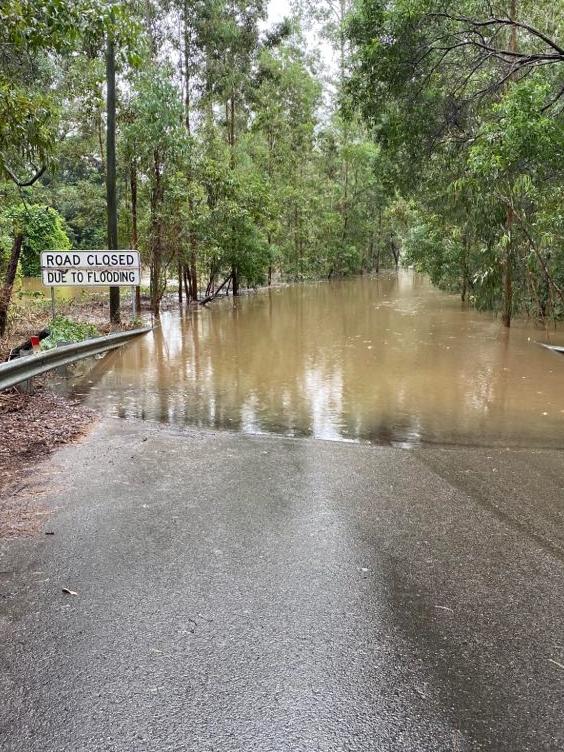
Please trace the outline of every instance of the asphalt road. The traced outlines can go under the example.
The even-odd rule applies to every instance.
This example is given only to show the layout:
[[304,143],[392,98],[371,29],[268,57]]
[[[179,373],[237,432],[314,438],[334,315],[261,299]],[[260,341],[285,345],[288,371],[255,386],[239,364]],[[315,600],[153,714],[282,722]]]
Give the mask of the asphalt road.
[[142,423],[105,419],[82,444],[64,449],[38,472],[47,490],[41,504],[52,511],[39,538],[2,543],[0,551],[0,749],[6,752],[328,752],[505,750],[519,752],[564,749],[564,525],[564,453],[470,449],[424,449],[419,451],[209,432],[176,432]]

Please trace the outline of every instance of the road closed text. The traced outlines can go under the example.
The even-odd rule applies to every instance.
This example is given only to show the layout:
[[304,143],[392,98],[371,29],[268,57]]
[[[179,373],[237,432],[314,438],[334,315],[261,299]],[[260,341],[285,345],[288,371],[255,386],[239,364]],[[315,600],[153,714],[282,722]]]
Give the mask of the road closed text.
[[139,253],[135,251],[123,250],[125,251],[79,251],[75,252],[57,251],[48,251],[41,253],[41,269],[66,269],[73,268],[77,269],[92,268],[139,268],[140,264]]

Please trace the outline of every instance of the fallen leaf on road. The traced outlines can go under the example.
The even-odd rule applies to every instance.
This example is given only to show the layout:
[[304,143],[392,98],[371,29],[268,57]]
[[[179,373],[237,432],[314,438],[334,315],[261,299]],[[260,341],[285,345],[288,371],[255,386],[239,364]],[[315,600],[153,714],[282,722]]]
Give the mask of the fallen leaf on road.
[[435,608],[451,612],[453,612],[453,609],[445,606],[437,605],[436,604]]
[[552,659],[547,659],[551,662],[560,668],[564,670],[564,665]]
[[79,594],[78,593],[65,587],[63,587],[62,590],[62,592],[66,594],[75,596]]

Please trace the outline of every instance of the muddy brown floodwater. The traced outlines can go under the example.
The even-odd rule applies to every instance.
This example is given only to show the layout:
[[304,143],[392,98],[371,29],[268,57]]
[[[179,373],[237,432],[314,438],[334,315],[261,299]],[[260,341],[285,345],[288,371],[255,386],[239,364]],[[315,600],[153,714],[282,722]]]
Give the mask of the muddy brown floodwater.
[[236,299],[227,299],[190,313],[163,313],[160,329],[102,360],[85,377],[76,377],[66,386],[90,405],[115,415],[154,420],[173,424],[231,429],[249,433],[273,433],[414,447],[425,443],[538,447],[564,447],[564,357],[539,346],[538,341],[564,344],[564,332],[537,328],[526,322],[516,322],[509,332],[502,328],[498,318],[463,307],[458,298],[435,290],[425,278],[408,271],[395,274],[277,288]]

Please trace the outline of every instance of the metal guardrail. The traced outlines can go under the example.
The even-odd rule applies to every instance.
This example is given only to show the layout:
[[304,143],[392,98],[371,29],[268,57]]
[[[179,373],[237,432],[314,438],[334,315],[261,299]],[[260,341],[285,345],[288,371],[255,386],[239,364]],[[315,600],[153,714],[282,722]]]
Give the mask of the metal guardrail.
[[564,354],[564,347],[562,346],[556,346],[550,345],[543,343],[537,343],[539,344],[543,347],[553,352],[560,354]]
[[0,364],[0,391],[30,379],[40,374],[55,368],[66,365],[84,358],[96,355],[119,347],[135,337],[151,331],[150,326],[137,329],[116,333],[58,347],[28,356],[22,357]]

